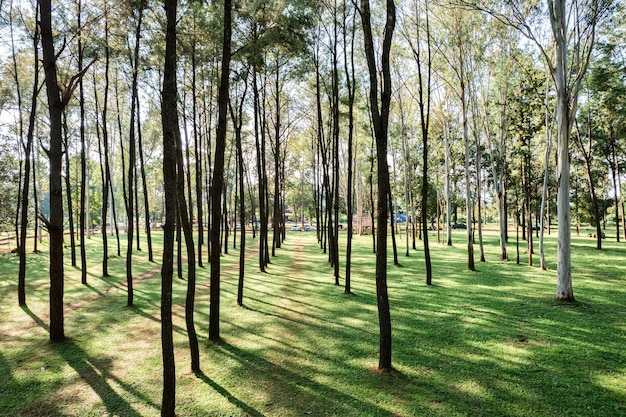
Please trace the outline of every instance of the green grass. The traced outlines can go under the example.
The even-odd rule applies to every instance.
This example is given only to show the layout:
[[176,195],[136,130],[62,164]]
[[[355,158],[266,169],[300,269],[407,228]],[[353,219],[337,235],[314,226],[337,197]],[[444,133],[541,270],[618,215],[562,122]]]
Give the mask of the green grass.
[[[256,241],[249,240],[244,307],[236,307],[238,250],[223,256],[221,343],[207,342],[209,267],[199,270],[196,323],[201,339],[201,375],[190,374],[184,315],[185,281],[176,279],[174,287],[174,314],[177,375],[177,414],[185,416],[626,416],[626,309],[625,262],[621,245],[607,240],[603,251],[595,251],[595,239],[573,237],[573,272],[576,303],[566,304],[555,302],[555,234],[547,239],[548,270],[498,260],[496,233],[485,233],[487,263],[477,263],[477,272],[468,272],[464,231],[455,231],[453,247],[440,246],[430,234],[435,285],[426,287],[422,247],[405,258],[403,237],[398,239],[401,267],[393,267],[390,258],[388,278],[393,328],[393,373],[378,374],[378,327],[371,236],[356,237],[353,259],[353,296],[336,287],[325,255],[318,249],[313,232],[292,232],[265,274],[257,272]],[[146,252],[135,252],[134,276],[156,273],[135,283],[135,307],[126,307],[124,258],[110,258],[111,278],[100,275],[100,236],[88,242],[89,286],[81,286],[79,270],[66,266],[66,342],[54,345],[47,340],[48,303],[47,254],[28,254],[27,309],[17,307],[17,257],[13,254],[0,255],[0,416],[159,416],[162,377],[160,339],[160,276],[157,264],[148,263]],[[508,248],[511,259],[515,259],[514,235]],[[160,234],[155,236],[160,251]]]

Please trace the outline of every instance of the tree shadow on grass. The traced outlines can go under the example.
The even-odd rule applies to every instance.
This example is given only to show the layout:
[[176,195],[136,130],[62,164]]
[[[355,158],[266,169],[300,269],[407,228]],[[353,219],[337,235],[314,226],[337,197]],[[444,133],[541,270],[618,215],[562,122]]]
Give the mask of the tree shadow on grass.
[[116,376],[112,374],[110,369],[113,359],[109,357],[101,358],[91,358],[81,347],[71,340],[67,340],[66,342],[55,344],[53,348],[74,370],[91,388],[100,398],[107,411],[107,415],[118,415],[128,417],[139,417],[141,416],[126,399],[113,389],[108,380],[112,380],[121,386],[124,390],[137,397],[144,403],[158,410],[159,406],[137,391],[131,386],[120,381]]
[[263,417],[264,415],[249,405],[240,400],[234,396],[227,390],[223,387],[211,379],[201,371],[195,374],[199,379],[208,385],[229,401],[229,402],[237,407],[246,413],[250,416],[255,417]]
[[24,305],[25,306],[21,306],[22,310],[30,317],[31,317],[34,322],[42,328],[48,332],[49,332],[49,327],[43,320],[30,310],[28,306]]
[[234,368],[233,372],[237,373],[240,380],[253,380],[257,389],[265,391],[268,396],[267,406],[273,408],[272,413],[278,413],[278,408],[288,409],[288,415],[295,415],[310,414],[317,415],[323,411],[328,415],[360,415],[393,416],[394,414],[372,402],[368,402],[337,390],[331,386],[318,381],[308,376],[311,369],[306,368],[298,369],[291,369],[265,359],[259,353],[242,349],[234,345],[222,341],[214,346],[222,353],[238,361],[241,365]]
[[45,397],[48,387],[38,379],[20,379],[15,377],[14,372],[20,369],[0,352],[0,374],[2,377],[0,380],[0,390],[2,401],[0,401],[0,415],[5,416],[18,415],[22,416],[61,417],[66,416],[51,401],[42,401],[41,398]]

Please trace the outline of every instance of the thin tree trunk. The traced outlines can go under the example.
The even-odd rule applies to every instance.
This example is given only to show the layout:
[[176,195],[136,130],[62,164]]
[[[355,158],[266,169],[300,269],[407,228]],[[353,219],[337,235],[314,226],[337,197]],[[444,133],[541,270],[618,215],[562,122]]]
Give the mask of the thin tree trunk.
[[195,373],[200,372],[200,364],[198,340],[194,322],[194,316],[196,281],[195,244],[193,240],[193,232],[184,191],[185,179],[184,165],[182,149],[182,141],[179,134],[175,136],[176,142],[176,163],[177,167],[176,178],[177,185],[176,189],[177,193],[177,218],[184,234],[187,259],[187,289],[185,305],[185,318],[191,358],[191,371]]
[[[37,108],[37,99],[39,91],[39,26],[35,24],[35,30],[33,36],[33,54],[34,70],[30,112],[25,146],[21,143],[25,151],[23,179],[20,197],[21,197],[20,208],[19,213],[21,217],[18,244],[19,261],[18,282],[18,302],[20,306],[26,306],[26,291],[25,287],[26,277],[26,249],[28,218],[29,196],[31,169],[31,160],[33,152],[34,133],[36,112]],[[16,91],[18,98],[18,106],[20,125],[20,138],[23,138],[22,115],[22,104],[15,47],[13,35],[13,21],[11,16],[10,25],[11,35],[13,66],[15,79]],[[39,9],[36,9],[36,14],[35,19],[39,18]]]
[[103,276],[108,276],[108,239],[107,226],[108,192],[109,184],[105,172],[102,138],[104,131],[100,123],[100,109],[96,76],[94,73],[93,78],[93,87],[96,118],[95,116],[97,143],[98,143],[99,163],[102,186],[102,199],[103,201],[101,209],[102,216],[101,219],[101,229],[103,250],[102,269]]
[[616,180],[616,173],[618,170],[617,158],[614,139],[612,137],[613,141],[611,145],[612,161],[612,176],[615,198],[615,207],[616,229],[616,241],[620,243],[620,220],[619,216],[620,212],[619,207],[619,202],[621,193]]
[[244,82],[244,89],[235,109],[233,107],[231,102],[230,107],[230,112],[235,130],[236,152],[237,161],[238,183],[240,196],[239,199],[239,221],[241,226],[240,231],[239,264],[239,273],[237,293],[237,304],[243,307],[244,274],[245,276],[245,242],[246,236],[245,227],[246,223],[245,210],[244,168],[242,141],[243,109],[247,90],[247,73],[246,77],[242,77]]
[[232,28],[231,23],[232,9],[231,0],[224,0],[224,23],[222,53],[221,72],[218,100],[218,124],[216,138],[215,154],[212,187],[212,208],[211,247],[210,304],[209,327],[209,339],[215,341],[220,339],[220,238],[220,230],[221,208],[220,200],[222,197],[224,185],[224,158],[226,142],[227,116],[228,111],[231,43]]
[[264,153],[261,148],[264,144],[264,140],[260,141],[260,136],[265,134],[261,132],[260,123],[260,95],[258,86],[257,73],[256,69],[253,65],[252,69],[253,87],[254,115],[254,126],[256,146],[256,155],[258,182],[259,214],[260,228],[259,232],[260,236],[259,243],[259,267],[261,272],[266,272],[265,252],[266,248],[264,240],[267,234],[267,224],[264,220],[266,211],[265,204],[264,173],[264,166],[263,161]]
[[591,114],[588,115],[586,136],[588,144],[586,148],[584,144],[582,136],[579,129],[578,123],[576,121],[576,138],[579,149],[583,155],[585,165],[585,169],[591,197],[592,207],[596,229],[596,235],[597,243],[596,250],[602,250],[602,237],[601,220],[598,201],[595,184],[593,178],[591,170],[592,148],[591,125]]
[[451,216],[451,196],[450,173],[450,130],[450,126],[446,123],[444,126],[444,157],[446,189],[445,201],[446,203],[446,228],[447,246],[452,246],[452,236],[451,229],[452,231]]
[[[85,100],[83,78],[80,76],[78,87],[79,92],[80,126],[80,143],[81,147],[80,156],[81,171],[80,192],[79,222],[80,244],[81,274],[81,284],[87,284],[86,245],[85,241],[86,235],[86,227],[90,227],[86,223],[87,197],[86,192],[88,188],[87,166],[86,153],[85,124],[85,108],[84,104]],[[77,5],[77,26],[79,33],[77,44],[78,54],[78,73],[82,72],[83,68],[83,52],[82,37],[80,33],[82,26],[81,20],[82,8],[82,1],[78,0]]]
[[141,27],[143,18],[143,5],[142,3],[137,11],[135,33],[135,42],[133,56],[131,61],[132,73],[131,100],[129,127],[129,158],[127,179],[128,183],[128,192],[126,200],[127,223],[128,225],[127,237],[128,239],[126,261],[127,305],[132,306],[134,302],[133,277],[132,270],[132,259],[134,232],[135,201],[136,197],[135,193],[136,151],[135,137],[136,117],[136,106],[138,94],[138,74]]
[[376,230],[375,216],[376,218],[375,208],[374,197],[375,199],[374,190],[374,175],[373,177],[375,157],[374,156],[375,136],[372,128],[372,144],[370,148],[371,150],[369,175],[370,193],[371,221],[371,229],[373,249],[373,253],[376,253],[377,249],[376,236]]
[[70,166],[69,151],[69,143],[67,121],[67,115],[64,108],[62,112],[63,138],[65,162],[65,184],[67,197],[68,218],[69,228],[70,244],[71,264],[74,268],[76,265],[76,249],[75,238],[74,215],[72,199]]
[[398,255],[397,248],[396,238],[395,213],[393,207],[393,199],[390,184],[388,186],[389,191],[388,202],[389,206],[388,213],[390,221],[390,226],[392,242],[392,248],[393,262],[394,266],[400,266],[398,259]]
[[347,167],[348,171],[347,180],[347,229],[346,256],[346,267],[344,289],[345,294],[351,294],[351,260],[353,231],[353,188],[354,184],[353,173],[353,149],[354,123],[355,81],[354,48],[355,40],[355,15],[353,15],[352,28],[350,42],[350,60],[348,60],[347,31],[347,1],[344,0],[343,8],[344,12],[343,18],[344,64],[346,81],[346,85],[348,93],[348,145]]
[[467,237],[468,261],[468,268],[471,272],[475,270],[474,259],[473,236],[472,230],[473,226],[473,207],[471,195],[470,178],[470,150],[467,108],[467,91],[465,71],[464,67],[465,63],[462,46],[459,41],[459,75],[461,95],[461,106],[463,130],[463,136],[465,147],[465,173],[466,179],[465,183],[466,199],[466,215]]
[[[197,261],[199,267],[203,267],[202,248],[204,241],[204,232],[203,187],[202,188],[203,164],[202,151],[201,146],[202,140],[199,134],[197,109],[198,105],[197,101],[196,72],[197,68],[196,61],[196,40],[194,36],[192,42],[191,67],[192,73],[192,114],[193,134],[195,154],[195,187],[196,195],[198,232],[197,245]],[[194,29],[195,27],[195,14],[194,16]]]
[[[138,117],[137,122],[138,144],[139,149],[140,169],[142,183],[145,229],[148,248],[148,259],[150,262],[154,262],[153,255],[153,251],[151,235],[151,228],[150,209],[147,182],[145,168],[145,161],[143,149],[143,144],[140,117]],[[137,97],[137,113],[141,115],[140,108],[140,101]]]
[[32,170],[33,180],[33,195],[35,215],[35,224],[33,238],[33,253],[39,253],[38,246],[38,242],[40,238],[41,234],[41,229],[40,214],[39,216],[40,210],[37,174],[37,150],[36,146],[33,150]]

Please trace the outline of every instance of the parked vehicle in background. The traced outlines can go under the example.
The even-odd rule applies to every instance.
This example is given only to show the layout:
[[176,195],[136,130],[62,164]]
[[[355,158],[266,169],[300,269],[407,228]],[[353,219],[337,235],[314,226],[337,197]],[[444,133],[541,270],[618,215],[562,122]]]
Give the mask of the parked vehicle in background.
[[311,230],[311,226],[309,224],[305,224],[304,227],[304,231],[309,231]]
[[298,226],[299,225],[292,225],[291,228],[292,231],[298,231],[300,230]]

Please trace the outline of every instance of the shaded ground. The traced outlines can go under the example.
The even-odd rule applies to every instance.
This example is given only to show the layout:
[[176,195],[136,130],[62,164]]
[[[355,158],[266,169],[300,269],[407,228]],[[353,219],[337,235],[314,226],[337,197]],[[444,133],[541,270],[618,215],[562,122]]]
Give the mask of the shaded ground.
[[[201,339],[201,375],[190,374],[183,311],[186,281],[175,280],[174,309],[177,374],[177,412],[181,416],[568,416],[626,415],[626,357],[622,351],[626,341],[625,270],[618,244],[598,254],[586,240],[575,240],[575,304],[554,303],[554,273],[497,261],[495,240],[486,264],[477,264],[478,273],[466,271],[463,244],[450,248],[433,244],[434,287],[424,286],[422,251],[400,258],[403,268],[388,267],[394,339],[394,373],[385,376],[372,371],[378,360],[378,331],[374,279],[374,258],[369,237],[358,238],[359,247],[353,252],[353,295],[344,295],[342,287],[336,287],[326,257],[317,247],[313,232],[292,232],[265,274],[258,273],[255,242],[249,241],[244,308],[236,307],[238,249],[223,257],[222,328],[223,341],[212,345],[205,340],[208,326],[208,268],[199,270],[196,323]],[[28,308],[18,309],[12,276],[17,258],[7,254],[0,261],[8,274],[0,278],[0,376],[0,416],[157,416],[161,399],[159,267],[136,254],[135,307],[125,308],[126,292],[122,258],[113,258],[111,278],[98,277],[96,261],[90,269],[89,286],[81,286],[78,271],[69,267],[66,285],[66,331],[69,341],[51,345],[47,339],[47,281],[44,273],[28,275]],[[44,254],[29,256],[31,271],[45,270],[47,258]],[[98,260],[96,241],[92,258]]]

